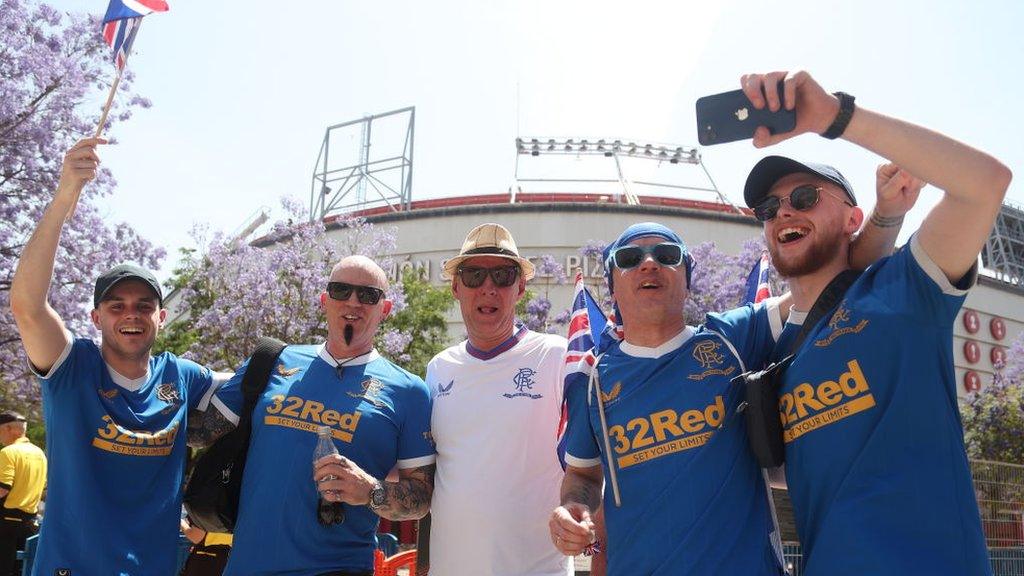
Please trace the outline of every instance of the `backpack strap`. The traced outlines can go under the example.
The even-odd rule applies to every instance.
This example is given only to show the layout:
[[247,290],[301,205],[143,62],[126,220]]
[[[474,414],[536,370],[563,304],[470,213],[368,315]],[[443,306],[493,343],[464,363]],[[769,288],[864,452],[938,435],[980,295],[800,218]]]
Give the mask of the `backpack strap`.
[[250,425],[251,416],[259,397],[263,392],[268,384],[273,369],[280,354],[286,346],[284,342],[271,337],[261,337],[258,341],[245,372],[240,386],[243,394],[243,408],[239,418],[239,426],[242,426],[244,420],[247,426]]

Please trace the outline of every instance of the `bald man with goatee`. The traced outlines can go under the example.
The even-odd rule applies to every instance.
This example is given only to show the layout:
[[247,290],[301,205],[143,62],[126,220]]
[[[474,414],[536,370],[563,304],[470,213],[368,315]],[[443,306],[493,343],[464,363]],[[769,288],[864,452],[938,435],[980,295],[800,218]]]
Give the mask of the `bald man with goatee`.
[[[379,325],[391,312],[392,302],[385,297],[389,282],[381,267],[365,256],[344,257],[332,270],[319,302],[329,328],[326,342],[316,345],[293,345],[285,347],[252,414],[252,436],[243,480],[238,521],[226,575],[368,576],[373,574],[373,554],[378,517],[399,520],[416,519],[426,514],[432,494],[435,457],[429,431],[431,400],[423,380],[381,357],[372,344]],[[214,400],[236,416],[242,404],[241,382],[245,367],[219,391]],[[319,432],[326,426],[339,454],[312,462]],[[398,467],[398,482],[384,481],[390,470]],[[336,510],[333,514],[321,514],[324,508]]]

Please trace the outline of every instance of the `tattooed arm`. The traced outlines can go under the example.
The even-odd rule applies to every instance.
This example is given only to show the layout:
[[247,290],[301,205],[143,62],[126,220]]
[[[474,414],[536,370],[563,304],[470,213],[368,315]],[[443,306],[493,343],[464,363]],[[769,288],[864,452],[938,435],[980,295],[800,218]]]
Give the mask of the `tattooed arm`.
[[236,424],[223,415],[216,407],[210,406],[204,411],[194,409],[189,411],[188,415],[187,436],[188,445],[195,448],[205,448],[210,446],[219,438],[229,431],[235,428]]
[[600,506],[603,483],[603,470],[601,465],[585,468],[576,467],[569,465],[561,485],[561,499],[562,505],[554,510],[549,521],[550,537],[556,548],[565,555],[574,556],[579,555],[595,538],[594,525],[590,515]]
[[[435,465],[429,465],[399,470],[399,480],[395,482],[382,482],[384,489],[383,505],[375,510],[378,515],[389,520],[409,520],[422,518],[428,512],[433,490]],[[314,464],[314,480],[323,498],[329,501],[338,501],[354,505],[369,505],[371,491],[377,486],[378,480],[345,457],[337,455],[323,457]]]
[[435,464],[425,466],[399,470],[399,480],[395,482],[383,482],[385,490],[384,505],[376,510],[377,514],[384,518],[394,521],[420,519],[428,512],[433,490],[434,482]]

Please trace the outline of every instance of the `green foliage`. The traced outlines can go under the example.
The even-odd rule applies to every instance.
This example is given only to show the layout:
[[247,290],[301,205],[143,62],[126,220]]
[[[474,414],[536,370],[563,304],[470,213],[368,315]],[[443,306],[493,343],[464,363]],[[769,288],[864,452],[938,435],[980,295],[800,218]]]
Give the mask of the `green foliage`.
[[448,286],[434,287],[419,273],[410,269],[403,276],[402,283],[405,305],[400,311],[391,315],[382,327],[378,337],[382,337],[386,330],[395,330],[411,338],[401,358],[395,360],[399,365],[413,373],[422,376],[426,374],[426,365],[432,357],[448,346],[448,340],[446,314],[455,301]]

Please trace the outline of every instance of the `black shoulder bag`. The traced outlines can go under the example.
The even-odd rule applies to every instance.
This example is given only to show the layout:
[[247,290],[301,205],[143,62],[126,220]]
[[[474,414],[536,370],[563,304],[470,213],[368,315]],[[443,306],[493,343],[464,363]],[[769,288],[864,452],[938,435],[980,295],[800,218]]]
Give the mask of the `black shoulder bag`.
[[265,389],[278,356],[285,347],[284,343],[273,338],[262,337],[258,342],[242,379],[243,405],[237,426],[220,438],[198,457],[185,489],[184,506],[192,523],[209,532],[232,533],[237,519],[241,485],[250,441],[252,413],[259,397]]
[[745,416],[749,444],[760,466],[764,468],[776,468],[785,462],[785,446],[778,404],[783,374],[794,358],[796,352],[810,332],[820,320],[836,308],[850,287],[860,275],[859,271],[847,270],[837,275],[821,293],[809,312],[798,335],[791,344],[784,358],[760,371],[750,371],[735,377],[744,384],[745,401],[742,406]]

